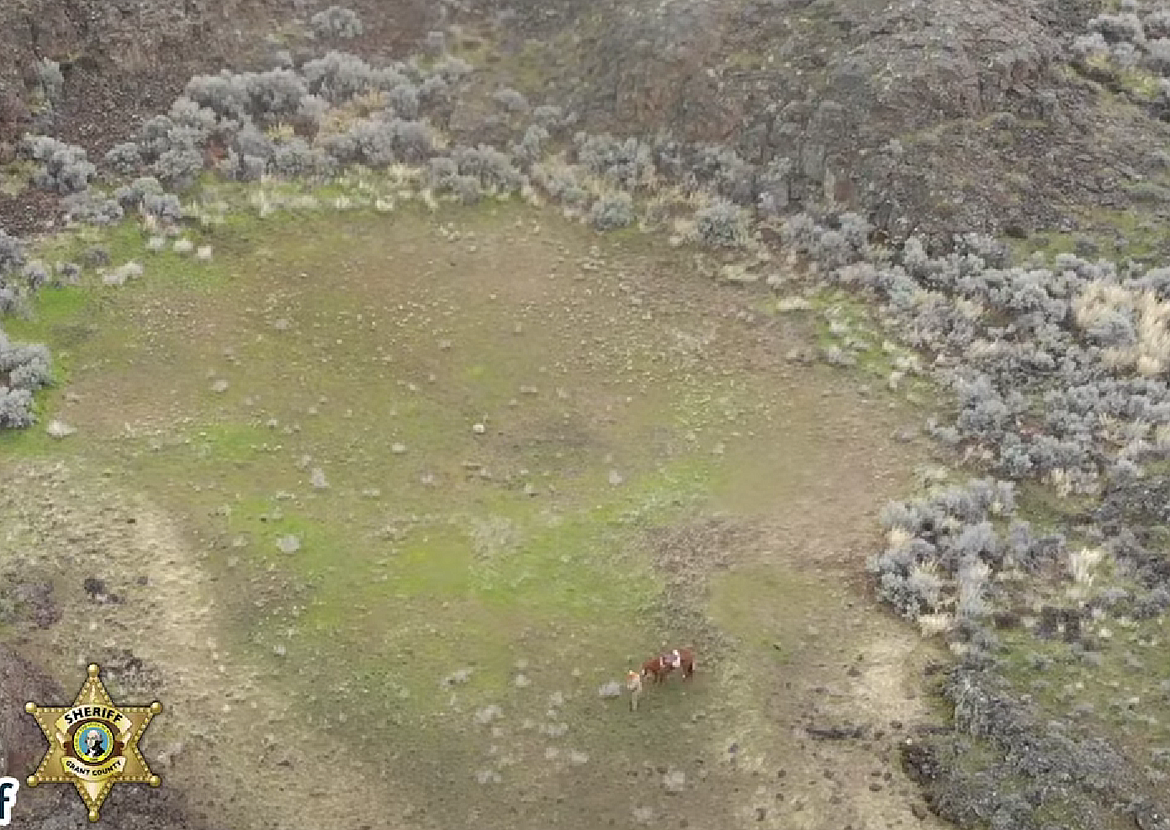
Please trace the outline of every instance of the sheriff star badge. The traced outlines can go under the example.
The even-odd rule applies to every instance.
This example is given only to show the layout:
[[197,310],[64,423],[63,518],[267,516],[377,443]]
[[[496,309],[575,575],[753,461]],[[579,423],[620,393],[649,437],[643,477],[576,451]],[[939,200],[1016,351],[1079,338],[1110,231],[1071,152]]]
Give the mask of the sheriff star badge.
[[161,779],[151,772],[137,745],[149,723],[163,708],[157,700],[148,706],[117,707],[113,702],[99,678],[100,667],[93,663],[87,669],[88,676],[73,704],[65,707],[43,707],[31,701],[25,705],[26,712],[33,716],[50,745],[37,769],[27,780],[28,787],[51,783],[73,784],[88,808],[88,818],[92,823],[98,820],[100,807],[116,783],[144,783],[157,788]]

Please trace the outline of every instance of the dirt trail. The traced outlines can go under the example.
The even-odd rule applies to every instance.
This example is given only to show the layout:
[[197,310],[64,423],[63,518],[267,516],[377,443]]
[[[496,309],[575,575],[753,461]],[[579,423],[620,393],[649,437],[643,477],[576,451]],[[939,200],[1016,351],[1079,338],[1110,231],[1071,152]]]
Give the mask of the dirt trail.
[[[848,826],[858,830],[912,826],[939,828],[948,826],[927,814],[916,790],[900,770],[897,744],[923,725],[937,726],[941,720],[922,690],[926,663],[941,656],[935,644],[918,638],[913,629],[876,611],[860,586],[858,562],[849,563],[851,530],[838,514],[836,538],[803,536],[804,543],[818,553],[807,556],[782,524],[765,523],[754,546],[729,563],[727,572],[712,577],[713,620],[730,636],[726,654],[718,668],[721,686],[733,690],[720,708],[736,725],[732,734],[712,735],[711,754],[728,759],[755,777],[754,791],[730,807],[742,826],[810,830]],[[792,520],[800,525],[828,518],[805,512]]]
[[[142,494],[123,492],[70,464],[27,465],[7,471],[6,508],[14,507],[13,492],[19,492],[25,508],[17,517],[3,510],[9,540],[24,539],[21,548],[0,549],[5,567],[23,564],[41,571],[50,554],[58,554],[55,597],[64,615],[36,652],[65,658],[76,655],[75,678],[62,665],[50,667],[67,690],[81,682],[84,662],[119,642],[130,641],[148,676],[120,676],[116,665],[103,671],[115,700],[142,693],[164,701],[165,713],[153,722],[144,745],[147,757],[166,783],[203,795],[194,800],[211,815],[234,818],[238,826],[284,828],[339,826],[390,830],[404,826],[399,819],[409,812],[409,805],[393,800],[392,791],[365,776],[362,763],[347,763],[347,749],[331,740],[328,732],[308,726],[289,714],[295,702],[274,694],[272,680],[220,648],[217,594],[246,587],[216,585],[199,563],[199,555],[163,511]],[[120,601],[94,604],[83,591],[83,579],[95,574]],[[346,763],[345,773],[333,772]]]

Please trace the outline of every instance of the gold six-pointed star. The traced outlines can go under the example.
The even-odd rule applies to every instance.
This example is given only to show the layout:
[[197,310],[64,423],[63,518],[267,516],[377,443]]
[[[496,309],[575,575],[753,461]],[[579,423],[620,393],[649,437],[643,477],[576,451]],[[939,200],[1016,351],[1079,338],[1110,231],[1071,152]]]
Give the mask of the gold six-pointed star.
[[148,706],[117,707],[101,682],[99,665],[91,664],[87,669],[88,676],[73,704],[62,707],[43,707],[31,701],[25,705],[26,712],[33,716],[50,745],[38,768],[26,781],[31,788],[44,783],[73,783],[87,807],[89,821],[98,821],[100,808],[115,783],[143,783],[158,787],[162,781],[151,772],[137,745],[149,723],[163,708],[157,700]]

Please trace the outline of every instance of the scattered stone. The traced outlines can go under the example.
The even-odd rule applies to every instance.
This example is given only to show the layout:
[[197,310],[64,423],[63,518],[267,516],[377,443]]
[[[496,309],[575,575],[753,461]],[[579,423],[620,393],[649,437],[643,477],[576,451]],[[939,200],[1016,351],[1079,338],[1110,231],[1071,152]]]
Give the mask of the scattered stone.
[[610,470],[608,478],[609,484],[612,486],[620,486],[624,481],[623,477],[617,470]]
[[211,385],[211,390],[216,393],[221,393],[226,392],[229,387],[229,382],[224,379],[218,379]]
[[484,424],[480,423],[477,423],[473,425],[472,429],[475,434],[480,435],[484,434],[486,432],[486,428]]
[[289,554],[296,553],[301,547],[301,540],[296,536],[291,534],[280,537],[276,542],[277,547],[282,553]]
[[153,252],[159,252],[165,249],[167,245],[167,241],[165,237],[161,236],[153,236],[147,241],[146,246],[147,250]]
[[513,685],[518,688],[524,688],[531,685],[531,680],[525,675],[521,673],[516,676],[513,681]]
[[494,783],[499,783],[502,779],[499,773],[496,770],[486,769],[476,772],[476,778],[477,782],[483,785]]
[[655,817],[655,812],[653,808],[649,807],[639,807],[633,809],[633,817],[635,822],[639,824],[646,825],[652,823]]
[[490,724],[501,717],[503,713],[502,708],[495,704],[491,704],[478,710],[475,714],[475,720],[477,724],[484,725]]
[[211,246],[204,245],[199,247],[198,248],[195,253],[195,257],[198,261],[207,262],[211,260],[212,256],[212,250]]
[[810,309],[812,305],[810,301],[803,297],[795,296],[779,299],[776,304],[776,310],[781,313],[797,311],[802,311]]
[[680,770],[673,770],[666,773],[663,778],[663,785],[668,794],[677,794],[681,792],[685,789],[686,781],[686,776],[684,772]]
[[395,454],[402,454],[406,453],[407,449],[406,445],[402,443],[394,443],[391,448],[391,452]]
[[441,682],[441,686],[446,687],[467,684],[474,670],[468,667],[459,669],[446,676]]
[[311,486],[315,489],[326,489],[329,487],[324,472],[321,468],[314,468],[310,474],[310,480]]
[[601,698],[616,698],[621,696],[622,690],[621,684],[615,681],[611,681],[601,686],[598,693]]
[[60,439],[67,437],[76,433],[76,429],[59,420],[55,419],[50,422],[46,428],[46,432],[51,438]]
[[831,345],[822,350],[822,356],[825,361],[831,365],[841,367],[848,367],[856,364],[856,358],[851,354],[845,351],[840,347],[836,345]]
[[106,273],[102,277],[103,284],[111,286],[120,286],[125,284],[128,280],[142,276],[144,270],[142,266],[135,262],[128,262]]
[[173,244],[173,249],[176,253],[183,254],[191,253],[194,249],[194,243],[184,238],[179,238]]

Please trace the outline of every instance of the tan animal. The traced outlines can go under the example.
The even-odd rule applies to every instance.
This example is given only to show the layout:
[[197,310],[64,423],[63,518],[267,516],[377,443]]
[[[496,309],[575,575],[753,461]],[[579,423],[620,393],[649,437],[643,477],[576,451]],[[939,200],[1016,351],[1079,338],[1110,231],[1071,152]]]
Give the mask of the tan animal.
[[626,688],[630,693],[630,707],[631,711],[636,711],[638,707],[640,697],[642,693],[642,677],[640,673],[636,671],[630,670],[627,674]]

